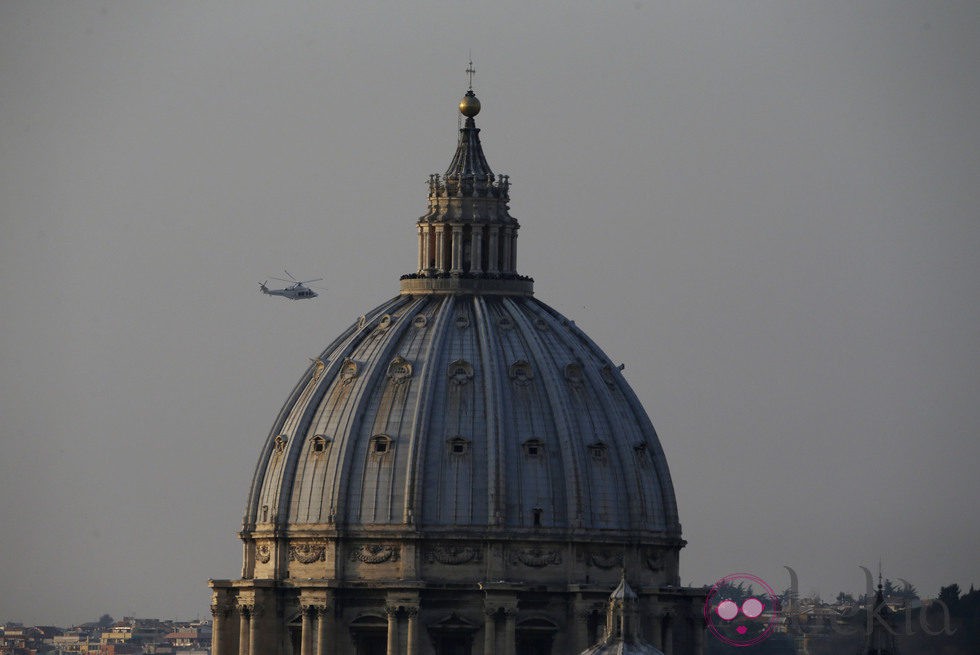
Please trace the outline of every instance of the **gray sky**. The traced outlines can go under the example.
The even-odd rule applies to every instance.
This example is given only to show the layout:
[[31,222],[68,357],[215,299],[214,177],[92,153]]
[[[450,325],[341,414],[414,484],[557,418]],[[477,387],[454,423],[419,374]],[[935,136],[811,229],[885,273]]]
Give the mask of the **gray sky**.
[[[415,268],[415,219],[424,212],[427,175],[445,170],[453,151],[467,56],[472,49],[484,147],[493,170],[512,175],[512,213],[522,221],[519,269],[536,278],[536,295],[573,319],[619,362],[658,427],[673,474],[687,545],[681,560],[683,582],[703,585],[733,572],[753,572],[780,589],[789,585],[783,564],[799,572],[801,592],[862,591],[861,565],[884,568],[932,595],[945,583],[980,583],[977,467],[980,456],[980,4],[973,2],[381,2],[14,2],[0,3],[0,550],[0,619],[66,624],[108,613],[181,618],[208,614],[207,578],[238,577],[241,553],[236,534],[256,457],[281,403],[312,357],[356,317],[397,292],[397,277]],[[311,303],[261,297],[255,284],[283,270],[327,279],[328,292]]]

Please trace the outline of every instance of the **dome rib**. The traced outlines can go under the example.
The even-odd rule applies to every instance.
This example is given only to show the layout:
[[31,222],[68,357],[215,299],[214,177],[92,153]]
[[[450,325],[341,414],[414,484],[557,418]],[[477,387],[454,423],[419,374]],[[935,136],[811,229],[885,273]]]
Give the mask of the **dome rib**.
[[[556,350],[565,350],[552,353],[552,368],[554,375],[562,389],[566,390],[563,405],[568,424],[573,428],[569,432],[570,447],[583,472],[581,496],[583,500],[579,511],[583,521],[588,518],[588,523],[602,527],[609,522],[608,517],[603,518],[598,506],[602,504],[605,484],[595,484],[602,481],[595,480],[596,475],[590,475],[584,471],[590,466],[584,455],[588,444],[594,435],[590,434],[588,441],[583,438],[586,434],[583,418],[594,430],[594,416],[585,402],[567,402],[580,394],[576,389],[569,389],[568,380],[564,379],[564,370],[575,360],[581,365],[580,358],[575,356],[574,343],[564,340]],[[549,333],[556,334],[564,334],[564,327],[539,303],[528,303],[529,309],[535,316],[535,322],[543,321]],[[617,503],[607,503],[615,508]],[[612,521],[621,525],[622,521]]]
[[680,527],[672,482],[662,445],[651,420],[631,387],[617,366],[613,364],[594,341],[583,331],[571,323],[568,328],[584,343],[609,363],[611,375],[617,389],[624,397],[628,404],[631,416],[639,421],[644,441],[652,450],[650,457],[656,473],[656,479],[659,497],[655,499],[657,509],[663,512],[663,530],[680,534]]
[[287,400],[280,410],[267,438],[254,471],[249,494],[243,519],[243,527],[248,530],[253,528],[258,520],[258,508],[264,487],[265,477],[272,451],[274,447],[274,436],[279,434],[300,395],[312,378],[314,369],[310,368],[294,387]]
[[492,341],[490,336],[493,332],[490,326],[491,315],[484,298],[477,296],[474,304],[481,370],[483,377],[487,459],[486,470],[488,485],[487,512],[487,525],[495,525],[504,518],[505,504],[504,491],[507,487],[506,466],[501,466],[502,456],[501,434],[498,417],[501,416],[499,403],[503,395],[500,388],[501,376],[495,374],[500,368],[495,367],[491,350]]
[[[342,530],[352,523],[358,524],[362,515],[363,494],[351,494],[351,487],[358,480],[363,488],[367,462],[367,444],[373,430],[369,428],[365,431],[363,418],[373,409],[378,410],[374,398],[385,390],[386,383],[379,383],[380,377],[388,368],[400,343],[392,337],[399,334],[404,324],[398,328],[381,330],[381,323],[385,316],[391,317],[390,313],[377,313],[363,326],[365,337],[358,349],[351,353],[364,369],[353,382],[353,388],[341,409],[340,419],[343,423],[338,425],[338,435],[343,435],[336,459],[330,506],[335,524]],[[347,502],[347,498],[356,499],[356,504]],[[371,416],[376,419],[376,413],[371,411]]]
[[[280,476],[289,482],[280,485],[280,492],[277,500],[276,525],[281,528],[288,526],[295,518],[293,510],[293,498],[297,476],[298,462],[304,450],[314,417],[322,411],[324,398],[334,382],[343,363],[343,359],[339,357],[325,361],[322,354],[319,360],[326,365],[318,377],[311,374],[310,391],[299,417],[289,437],[285,461],[280,470]],[[345,350],[350,349],[353,342],[349,342]],[[312,368],[316,369],[316,362]]]
[[[512,310],[512,314],[523,327],[522,333],[532,354],[533,364],[546,394],[551,417],[555,429],[552,434],[561,440],[561,444],[546,445],[546,452],[553,451],[560,459],[564,473],[565,509],[568,524],[574,527],[579,527],[584,516],[583,505],[582,467],[578,452],[571,440],[572,430],[569,408],[565,406],[565,396],[563,392],[563,381],[557,378],[556,371],[559,367],[553,358],[549,348],[544,347],[544,340],[537,329],[530,324],[524,312]],[[505,297],[504,303],[512,307],[515,301]],[[549,475],[549,483],[554,484]]]
[[[323,363],[330,362],[321,373],[316,385],[312,386],[316,369],[314,362],[294,389],[289,400],[281,411],[269,434],[253,479],[253,492],[250,496],[246,512],[246,521],[253,525],[260,521],[259,508],[263,504],[274,508],[278,523],[283,524],[292,517],[289,508],[294,476],[284,477],[285,466],[279,468],[277,477],[286,482],[276,485],[276,503],[264,502],[272,499],[267,498],[269,477],[271,465],[271,459],[277,437],[291,431],[288,447],[289,458],[298,458],[307,435],[308,420],[291,421],[301,403],[303,416],[309,411],[315,411],[321,403],[326,391],[333,383],[345,355],[355,349],[365,337],[366,332],[355,323],[323,350],[319,358]],[[377,316],[405,302],[406,297],[395,297],[368,313]],[[318,402],[303,403],[303,396],[307,391],[311,393],[306,399],[310,401],[315,393]],[[289,430],[290,423],[297,425],[296,429]],[[342,356],[333,355],[339,349]],[[295,474],[295,466],[290,471]],[[316,389],[323,389],[319,394]]]
[[[404,522],[414,524],[424,516],[420,510],[424,507],[424,496],[425,474],[424,465],[426,450],[426,443],[429,433],[431,403],[425,401],[430,400],[429,394],[419,392],[415,408],[415,418],[409,437],[410,448],[408,461],[409,471],[405,487],[405,513]],[[436,313],[432,328],[432,334],[429,351],[440,352],[449,322],[448,317],[452,315],[455,299],[450,297],[447,302],[441,303]],[[420,385],[424,391],[433,387],[433,377],[439,367],[427,353],[424,365],[420,375]],[[412,512],[412,520],[408,521],[408,512]]]
[[[592,338],[575,325],[570,323],[569,328],[579,339],[581,343],[588,346],[590,350],[607,363],[615,387],[623,396],[629,407],[629,417],[621,407],[616,413],[619,421],[627,425],[631,424],[630,418],[639,419],[642,441],[651,449],[650,458],[655,472],[653,489],[657,492],[655,498],[647,498],[645,493],[641,496],[645,506],[653,505],[643,514],[647,516],[652,515],[662,530],[680,534],[680,526],[677,519],[677,506],[666,458],[656,429],[633,390],[620,370],[602,351]],[[645,489],[641,479],[642,471],[636,466],[627,466],[627,470],[632,470],[637,489]],[[647,519],[643,519],[641,525],[645,525]]]
[[[605,420],[599,422],[592,406],[584,402],[579,404],[580,412],[586,414],[595,434],[589,437],[591,441],[578,444],[579,452],[583,452],[591,445],[593,436],[609,446],[607,450],[612,451],[618,470],[613,479],[625,481],[637,491],[636,495],[623,492],[623,486],[607,484],[600,485],[613,492],[613,496],[606,501],[610,508],[626,508],[625,515],[618,516],[611,522],[622,523],[624,519],[631,526],[641,526],[659,518],[646,516],[642,508],[646,500],[646,494],[636,466],[627,466],[621,437],[632,432],[631,427],[623,422],[622,414],[613,408],[607,387],[599,377],[597,364],[612,366],[608,358],[602,353],[588,348],[589,342],[582,343],[580,331],[572,331],[572,335],[579,338],[568,339],[566,344],[571,354],[581,367],[582,373],[588,381],[588,390],[592,398],[598,401],[598,411]],[[552,330],[561,331],[567,330],[572,324],[568,319],[542,303],[536,302],[535,306],[541,318],[549,323]],[[603,491],[590,489],[589,498],[595,498]],[[591,484],[596,481],[590,475],[585,479]],[[601,432],[607,432],[604,440]],[[600,425],[605,426],[601,430],[596,428]],[[593,513],[599,508],[592,506]]]
[[[335,520],[338,525],[346,527],[352,524],[363,524],[364,496],[357,493],[352,486],[358,482],[362,485],[366,482],[367,455],[366,451],[371,434],[365,432],[367,418],[377,418],[370,411],[392,383],[382,380],[395,356],[400,355],[401,337],[410,326],[410,322],[399,319],[387,329],[378,347],[380,353],[369,360],[370,366],[359,385],[358,401],[354,405],[355,411],[344,444],[341,469],[335,483],[335,494],[337,511]],[[372,331],[377,331],[381,316],[375,316],[369,326]],[[397,459],[401,449],[396,445],[393,455]],[[394,461],[389,469],[393,471],[398,464]],[[352,461],[358,455],[362,456],[359,462]],[[414,380],[408,380],[407,385],[413,384]],[[372,425],[367,431],[374,432]],[[349,502],[356,498],[357,502]]]

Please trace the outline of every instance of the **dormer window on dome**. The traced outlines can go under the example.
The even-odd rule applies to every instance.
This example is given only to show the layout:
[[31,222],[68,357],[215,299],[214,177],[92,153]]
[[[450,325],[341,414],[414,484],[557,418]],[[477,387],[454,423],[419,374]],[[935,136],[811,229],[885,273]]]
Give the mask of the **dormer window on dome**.
[[461,436],[457,436],[447,440],[448,446],[449,454],[455,456],[461,456],[466,454],[469,449],[470,442]]
[[543,455],[544,451],[544,443],[538,439],[530,439],[525,441],[523,445],[524,453],[529,457],[539,457]]
[[371,438],[369,452],[373,455],[383,455],[391,451],[392,445],[392,439],[388,435],[380,434],[374,436]]
[[326,451],[327,446],[331,440],[325,435],[316,435],[312,440],[311,445],[311,449],[314,454],[320,454]]

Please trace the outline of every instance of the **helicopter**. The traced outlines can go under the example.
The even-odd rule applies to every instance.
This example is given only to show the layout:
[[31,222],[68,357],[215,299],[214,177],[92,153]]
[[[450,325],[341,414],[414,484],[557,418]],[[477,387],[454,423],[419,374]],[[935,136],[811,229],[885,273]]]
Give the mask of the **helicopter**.
[[309,283],[323,280],[323,278],[318,278],[304,281],[300,281],[286,270],[284,270],[285,274],[291,279],[275,278],[270,278],[292,285],[283,289],[269,289],[266,285],[268,280],[259,284],[260,290],[263,294],[281,296],[292,300],[311,299],[320,295],[306,286]]

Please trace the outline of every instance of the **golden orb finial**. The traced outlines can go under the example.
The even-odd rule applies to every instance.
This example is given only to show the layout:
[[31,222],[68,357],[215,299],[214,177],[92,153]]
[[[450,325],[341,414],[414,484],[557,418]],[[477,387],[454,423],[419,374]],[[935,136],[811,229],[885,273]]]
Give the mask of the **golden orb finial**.
[[459,103],[459,109],[460,113],[469,118],[476,116],[479,112],[481,108],[481,103],[470,88]]

